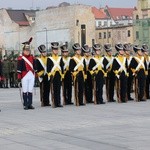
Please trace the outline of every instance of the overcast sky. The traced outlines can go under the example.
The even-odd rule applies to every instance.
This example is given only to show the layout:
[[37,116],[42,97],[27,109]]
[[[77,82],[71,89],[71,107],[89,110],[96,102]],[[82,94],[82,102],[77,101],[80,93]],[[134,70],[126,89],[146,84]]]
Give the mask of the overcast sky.
[[39,7],[42,9],[43,9],[49,6],[57,6],[59,3],[64,2],[64,1],[69,3],[72,4],[78,3],[90,5],[98,7],[96,8],[102,7],[106,5],[113,7],[132,7],[137,6],[137,0],[0,0],[0,8],[5,8],[22,9],[29,9]]

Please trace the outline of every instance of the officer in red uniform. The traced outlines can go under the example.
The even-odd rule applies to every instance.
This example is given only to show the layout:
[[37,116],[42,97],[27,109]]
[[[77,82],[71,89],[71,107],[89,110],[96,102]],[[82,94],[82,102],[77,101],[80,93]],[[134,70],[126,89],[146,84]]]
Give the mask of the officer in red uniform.
[[31,55],[30,50],[30,43],[32,40],[32,38],[30,38],[29,41],[22,43],[23,45],[24,43],[22,56],[20,56],[18,57],[17,68],[18,77],[19,83],[21,80],[22,88],[23,101],[24,109],[26,110],[30,109],[34,109],[34,107],[32,105],[32,95],[34,84],[35,77],[34,73],[35,67],[35,61],[33,56]]

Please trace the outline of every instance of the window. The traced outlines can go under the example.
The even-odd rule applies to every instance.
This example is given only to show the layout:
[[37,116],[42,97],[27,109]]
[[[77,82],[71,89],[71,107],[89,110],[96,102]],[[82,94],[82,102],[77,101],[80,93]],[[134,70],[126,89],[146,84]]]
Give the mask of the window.
[[76,20],[76,26],[80,25],[79,24],[79,20]]
[[139,18],[138,14],[137,16],[136,14],[136,20],[140,19]]
[[139,39],[139,33],[140,32],[136,31],[136,39]]
[[128,30],[127,35],[129,38],[131,35],[131,34],[130,30]]
[[104,32],[104,39],[106,39],[106,32]]
[[110,26],[112,26],[112,21],[110,21]]
[[35,21],[35,17],[32,17],[32,21]]
[[98,21],[98,26],[99,28],[102,24],[101,21]]
[[102,37],[101,31],[99,34],[99,39],[103,38]]
[[108,38],[111,38],[111,32],[108,32]]
[[104,21],[104,26],[107,26],[107,21]]

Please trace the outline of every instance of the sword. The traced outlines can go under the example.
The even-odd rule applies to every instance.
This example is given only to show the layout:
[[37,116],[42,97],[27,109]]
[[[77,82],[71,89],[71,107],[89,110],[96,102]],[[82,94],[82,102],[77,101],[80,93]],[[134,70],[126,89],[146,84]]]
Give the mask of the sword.
[[22,96],[21,83],[21,82],[18,83],[19,89],[20,98],[23,108],[24,108],[23,100]]

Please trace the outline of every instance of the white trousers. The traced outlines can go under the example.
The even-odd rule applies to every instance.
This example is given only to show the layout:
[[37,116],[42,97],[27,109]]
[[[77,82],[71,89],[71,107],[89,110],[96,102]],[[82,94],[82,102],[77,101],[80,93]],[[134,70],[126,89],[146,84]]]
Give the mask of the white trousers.
[[35,78],[34,74],[30,71],[22,78],[21,83],[22,81],[22,92],[24,93],[28,92],[32,93],[33,91]]

